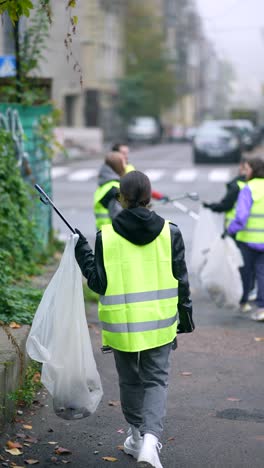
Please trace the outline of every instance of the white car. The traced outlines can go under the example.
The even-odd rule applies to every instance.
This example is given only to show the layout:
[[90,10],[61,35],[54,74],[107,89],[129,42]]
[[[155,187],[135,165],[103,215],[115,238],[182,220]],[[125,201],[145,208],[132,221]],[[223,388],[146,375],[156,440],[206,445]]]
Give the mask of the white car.
[[137,117],[132,120],[128,126],[127,131],[127,137],[128,141],[141,142],[148,142],[155,143],[159,141],[161,136],[160,128],[155,118],[151,117]]

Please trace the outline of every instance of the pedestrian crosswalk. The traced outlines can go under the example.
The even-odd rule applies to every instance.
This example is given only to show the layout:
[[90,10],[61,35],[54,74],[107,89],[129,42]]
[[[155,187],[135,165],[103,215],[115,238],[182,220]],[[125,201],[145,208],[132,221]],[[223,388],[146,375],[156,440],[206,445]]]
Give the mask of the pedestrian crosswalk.
[[[164,181],[182,183],[191,183],[204,180],[213,183],[225,183],[232,179],[232,171],[228,168],[219,168],[211,169],[190,167],[186,169],[180,169],[173,171],[162,169],[151,169],[144,171],[149,178],[151,182],[156,182],[164,180]],[[96,179],[98,173],[98,169],[92,168],[72,169],[71,166],[60,166],[52,168],[52,179],[66,178],[69,182],[86,182],[92,179]]]

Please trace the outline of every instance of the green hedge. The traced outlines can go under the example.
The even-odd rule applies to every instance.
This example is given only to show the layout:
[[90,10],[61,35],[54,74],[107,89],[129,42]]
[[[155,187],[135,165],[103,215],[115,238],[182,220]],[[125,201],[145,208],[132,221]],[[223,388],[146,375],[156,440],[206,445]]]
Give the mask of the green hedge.
[[28,323],[36,308],[36,304],[39,300],[41,296],[41,292],[33,289],[20,287],[25,275],[34,274],[36,267],[36,260],[38,256],[39,246],[35,231],[33,215],[33,205],[30,186],[22,179],[16,160],[13,141],[9,133],[0,129],[0,319],[6,323],[14,320],[23,323]]

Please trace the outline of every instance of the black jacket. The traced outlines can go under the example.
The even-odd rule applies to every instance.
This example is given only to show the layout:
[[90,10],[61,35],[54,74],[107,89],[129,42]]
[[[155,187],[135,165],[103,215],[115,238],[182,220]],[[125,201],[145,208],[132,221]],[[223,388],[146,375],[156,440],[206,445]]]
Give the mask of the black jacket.
[[[160,233],[163,228],[165,220],[152,211],[145,208],[138,207],[133,209],[125,209],[113,220],[113,227],[116,232],[131,242],[137,245],[144,245],[153,241]],[[173,275],[178,281],[178,308],[179,316],[178,333],[185,333],[191,332],[195,329],[192,319],[192,303],[190,298],[190,294],[187,270],[185,260],[185,251],[183,239],[180,231],[176,224],[170,223],[171,242],[172,250],[172,271]],[[95,255],[87,241],[81,234],[75,249],[76,259],[87,282],[90,289],[101,295],[105,293],[107,286],[107,279],[103,259],[103,248],[101,231],[98,231],[96,236]]]
[[237,201],[240,189],[237,183],[239,181],[243,181],[246,179],[242,176],[237,176],[232,180],[228,183],[226,185],[227,191],[225,196],[217,203],[204,203],[204,206],[211,209],[214,212],[222,213],[223,212],[227,212],[232,209]]

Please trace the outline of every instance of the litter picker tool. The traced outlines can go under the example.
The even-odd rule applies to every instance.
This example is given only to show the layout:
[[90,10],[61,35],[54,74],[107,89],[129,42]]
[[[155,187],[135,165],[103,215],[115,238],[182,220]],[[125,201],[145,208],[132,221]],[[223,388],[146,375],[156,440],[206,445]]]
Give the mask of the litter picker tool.
[[67,226],[71,231],[73,234],[77,234],[76,233],[74,229],[65,218],[62,214],[56,207],[53,202],[43,189],[37,184],[35,184],[35,187],[37,191],[41,194],[40,199],[45,205],[50,205],[55,211]]

